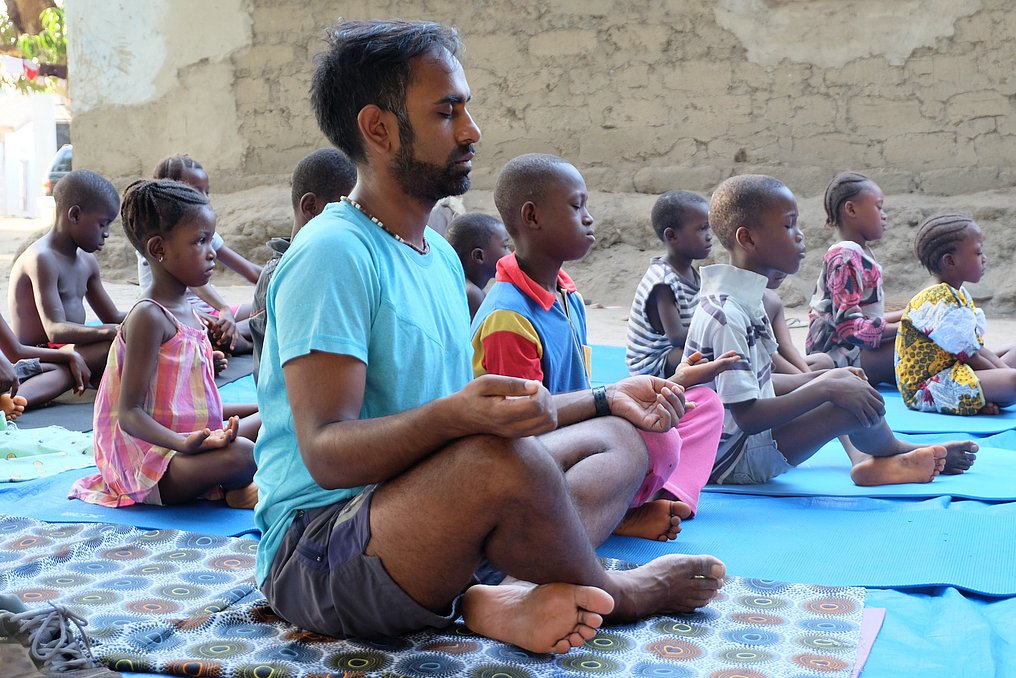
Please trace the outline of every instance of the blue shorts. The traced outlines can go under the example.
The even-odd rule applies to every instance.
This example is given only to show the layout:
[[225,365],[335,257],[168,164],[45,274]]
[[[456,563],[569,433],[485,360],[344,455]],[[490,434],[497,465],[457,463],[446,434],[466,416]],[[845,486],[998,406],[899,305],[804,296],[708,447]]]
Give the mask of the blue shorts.
[[[736,461],[721,484],[735,484],[739,485],[758,484],[763,484],[793,468],[779,449],[770,429],[747,437]],[[711,482],[717,482],[711,478]]]

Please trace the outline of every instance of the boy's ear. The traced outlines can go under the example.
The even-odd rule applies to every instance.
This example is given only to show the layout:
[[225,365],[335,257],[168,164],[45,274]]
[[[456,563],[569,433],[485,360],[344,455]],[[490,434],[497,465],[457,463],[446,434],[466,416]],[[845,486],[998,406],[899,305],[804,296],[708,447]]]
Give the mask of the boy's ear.
[[357,117],[357,124],[366,149],[387,154],[392,148],[393,143],[399,139],[399,134],[397,120],[394,114],[383,110],[375,104],[370,104],[361,109]]
[[672,242],[677,239],[677,232],[671,227],[666,227],[663,233],[663,238],[664,242]]
[[749,228],[742,226],[736,229],[734,236],[735,244],[744,249],[753,249],[756,245],[753,234]]
[[536,212],[536,205],[532,201],[528,201],[523,204],[520,210],[522,221],[522,225],[526,227],[538,225],[538,218]]
[[153,260],[160,260],[164,257],[165,242],[163,236],[159,235],[156,235],[149,238],[145,245],[146,254]]
[[470,259],[478,263],[483,263],[485,258],[485,253],[483,249],[484,248],[476,247],[470,251]]
[[307,221],[319,214],[325,206],[320,204],[317,195],[312,192],[307,192],[301,196],[298,204],[301,211]]
[[81,209],[79,205],[73,205],[68,209],[67,214],[68,218],[71,223],[76,223],[80,217],[81,213]]

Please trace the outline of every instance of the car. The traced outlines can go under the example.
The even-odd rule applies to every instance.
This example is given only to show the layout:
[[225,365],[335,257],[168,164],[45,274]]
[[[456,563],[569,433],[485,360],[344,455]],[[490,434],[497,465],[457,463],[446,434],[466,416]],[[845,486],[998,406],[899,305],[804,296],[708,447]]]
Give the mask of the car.
[[72,170],[72,144],[65,144],[57,151],[50,164],[46,178],[43,183],[44,194],[51,197],[54,188],[60,179]]

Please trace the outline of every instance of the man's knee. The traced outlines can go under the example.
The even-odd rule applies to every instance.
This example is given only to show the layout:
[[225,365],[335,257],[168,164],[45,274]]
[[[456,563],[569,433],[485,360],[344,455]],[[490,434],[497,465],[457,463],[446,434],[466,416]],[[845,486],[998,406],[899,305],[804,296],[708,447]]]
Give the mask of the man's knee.
[[615,416],[589,420],[589,422],[603,429],[601,435],[604,446],[608,449],[624,453],[632,457],[632,462],[647,463],[648,454],[644,441],[637,428],[626,420]]
[[517,481],[528,483],[554,465],[544,446],[532,437],[509,439],[491,435],[477,435],[459,440],[445,448],[440,454],[447,457],[448,465],[468,483],[492,483],[502,485]]

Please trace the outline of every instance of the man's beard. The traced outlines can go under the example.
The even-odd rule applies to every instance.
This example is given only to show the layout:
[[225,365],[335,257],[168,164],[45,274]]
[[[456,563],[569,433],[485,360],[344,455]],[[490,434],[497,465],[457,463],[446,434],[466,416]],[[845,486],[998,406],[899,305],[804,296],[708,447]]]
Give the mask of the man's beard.
[[461,195],[468,191],[470,184],[468,173],[456,162],[465,155],[473,150],[470,145],[459,147],[450,155],[446,164],[438,165],[416,160],[414,156],[414,145],[410,143],[402,143],[393,163],[393,173],[398,184],[407,195],[417,199],[435,202],[445,197]]

